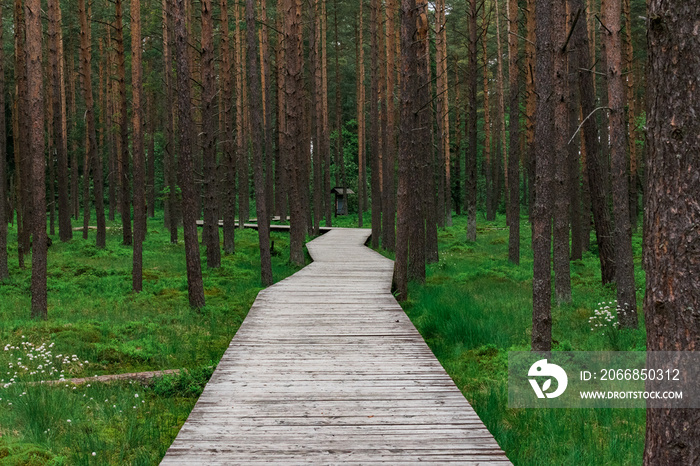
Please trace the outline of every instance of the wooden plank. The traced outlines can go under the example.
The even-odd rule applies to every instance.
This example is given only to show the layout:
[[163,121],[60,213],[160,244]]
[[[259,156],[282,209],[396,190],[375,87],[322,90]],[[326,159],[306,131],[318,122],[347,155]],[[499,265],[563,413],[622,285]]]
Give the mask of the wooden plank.
[[164,458],[163,465],[194,464],[414,464],[419,463],[510,464],[506,456],[421,337],[390,292],[394,262],[365,247],[370,230],[332,229],[307,245],[314,262],[296,274],[260,292],[250,312],[230,344],[198,402]]

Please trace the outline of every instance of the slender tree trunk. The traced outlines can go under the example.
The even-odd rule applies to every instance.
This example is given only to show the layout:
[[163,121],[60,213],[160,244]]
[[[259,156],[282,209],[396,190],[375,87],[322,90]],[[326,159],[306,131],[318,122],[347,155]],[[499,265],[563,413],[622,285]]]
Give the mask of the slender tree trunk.
[[309,58],[311,77],[310,81],[312,101],[310,107],[312,124],[315,131],[312,138],[313,196],[313,235],[318,235],[323,214],[322,172],[321,161],[323,157],[321,153],[322,109],[321,89],[322,85],[320,61],[320,47],[319,38],[321,30],[319,0],[308,0],[309,5],[308,9],[310,18],[309,37]]
[[[322,99],[322,137],[321,141],[322,147],[324,173],[323,184],[323,195],[326,221],[325,224],[328,228],[332,226],[332,204],[330,195],[331,185],[331,165],[330,142],[330,128],[328,94],[328,71],[327,50],[328,24],[327,1],[321,0],[321,59],[322,89],[321,93]],[[336,28],[336,60],[338,55],[340,45],[337,40],[337,27]],[[337,26],[337,1],[336,0],[334,12]],[[342,130],[339,125],[339,140],[342,144]],[[336,119],[342,122],[342,115],[336,114]],[[342,152],[342,145],[339,150]],[[340,170],[345,170],[343,166]]]
[[222,81],[220,109],[223,115],[224,138],[223,145],[223,177],[224,182],[221,191],[226,195],[223,204],[223,246],[225,254],[233,254],[235,250],[235,240],[236,170],[235,133],[233,125],[233,86],[232,73],[236,66],[231,62],[232,56],[230,45],[228,10],[228,0],[220,0],[221,22],[221,52],[222,60],[221,69]]
[[485,179],[486,184],[485,191],[486,196],[485,200],[487,213],[486,217],[488,221],[494,221],[496,218],[497,200],[496,176],[497,172],[497,163],[492,159],[491,152],[491,129],[489,81],[489,65],[487,51],[487,42],[489,22],[485,5],[482,8],[482,34],[483,77],[484,137],[483,160]]
[[[18,237],[18,260],[20,268],[24,268],[24,255],[30,253],[30,243],[32,228],[34,200],[32,188],[33,174],[32,143],[30,105],[28,90],[26,39],[25,9],[21,0],[15,0],[14,9],[15,31],[15,79],[17,92],[16,115],[17,132],[12,132],[17,142],[15,155],[17,175]],[[31,38],[40,42],[40,38]],[[41,66],[40,58],[37,66]],[[42,128],[42,142],[43,140],[43,126]],[[42,184],[42,189],[46,189]]]
[[386,26],[386,94],[385,98],[386,104],[386,122],[384,164],[384,197],[386,201],[383,210],[383,222],[384,248],[390,251],[395,250],[396,234],[395,230],[396,214],[396,194],[395,179],[397,142],[396,137],[396,108],[395,99],[396,77],[396,21],[397,5],[396,0],[388,0],[386,4],[386,13],[387,17]]
[[380,173],[381,169],[380,160],[380,138],[379,130],[380,126],[379,113],[379,46],[378,42],[379,28],[379,0],[370,0],[371,17],[370,24],[371,52],[371,77],[370,116],[371,126],[370,130],[371,160],[371,188],[372,236],[372,248],[378,248],[381,234],[381,186]]
[[627,119],[628,141],[628,149],[630,161],[629,195],[630,201],[630,217],[632,230],[636,230],[639,215],[638,210],[637,178],[638,168],[636,141],[636,108],[634,82],[634,60],[632,34],[632,18],[631,13],[630,0],[622,0],[623,13],[625,17],[625,29],[624,52],[626,88]]
[[[567,98],[568,120],[567,134],[574,139],[567,145],[568,173],[567,177],[570,191],[571,260],[582,260],[584,239],[584,229],[582,225],[581,198],[581,168],[580,164],[578,138],[572,136],[577,132],[580,105],[578,91],[579,86],[578,79],[578,73],[575,67],[575,57],[568,46],[568,94]],[[567,1],[568,15],[567,33],[580,21],[584,21],[583,11],[573,11],[569,1]],[[590,218],[590,210],[587,210],[587,218]]]
[[287,176],[287,161],[289,155],[286,150],[287,147],[285,142],[286,132],[286,94],[285,96],[286,82],[285,67],[286,61],[284,35],[282,31],[284,25],[282,4],[283,0],[278,0],[277,7],[277,53],[276,60],[277,82],[277,136],[278,134],[276,153],[277,158],[275,167],[276,173],[276,188],[275,192],[276,198],[277,212],[282,222],[286,222],[289,203],[288,193],[288,189],[290,182]]
[[[427,124],[427,142],[421,163],[425,165],[427,175],[424,182],[418,186],[421,191],[424,204],[425,232],[425,259],[427,264],[439,262],[438,245],[438,218],[441,217],[444,221],[444,216],[439,215],[440,210],[444,211],[444,201],[439,207],[436,182],[437,175],[443,175],[442,165],[444,164],[436,153],[435,133],[434,129],[435,117],[435,109],[433,101],[432,75],[429,38],[426,46],[425,69],[425,76],[429,98],[427,102],[429,108]],[[411,278],[411,266],[409,266],[409,278]]]
[[31,188],[34,218],[32,224],[33,247],[31,289],[32,294],[31,305],[31,317],[37,319],[47,319],[47,257],[46,212],[44,118],[44,108],[42,87],[43,83],[41,37],[42,39],[41,14],[41,0],[25,0],[26,42],[26,60],[28,100],[29,106],[30,139],[28,140],[33,184]]
[[148,127],[148,155],[146,171],[146,187],[147,213],[149,218],[154,218],[155,214],[156,191],[155,186],[155,137],[157,113],[156,104],[157,101],[155,91],[149,94],[148,103],[148,119],[147,123]]
[[[334,0],[335,52],[335,80],[336,78],[335,103],[336,129],[338,134],[335,160],[336,166],[336,185],[343,186],[342,194],[344,200],[342,214],[348,215],[348,201],[346,173],[342,132],[343,132],[341,96],[340,83],[341,83],[339,62],[340,50],[340,43],[338,33],[338,0]],[[326,192],[327,197],[330,192],[330,175],[328,172],[327,177],[328,188]],[[327,83],[323,85],[327,90]]]
[[[614,247],[613,249],[609,208],[606,201],[605,186],[606,182],[604,177],[600,154],[600,146],[594,112],[595,93],[592,73],[588,72],[591,67],[591,58],[588,45],[588,35],[583,23],[579,23],[575,29],[572,38],[573,42],[572,47],[576,54],[575,67],[579,70],[579,80],[581,104],[584,121],[582,127],[585,139],[585,150],[587,171],[592,208],[600,259],[602,280],[603,284],[613,282],[615,275]],[[582,0],[571,0],[571,8],[576,11],[582,7]]]
[[365,88],[364,45],[363,6],[364,2],[360,2],[359,11],[358,39],[356,45],[357,67],[358,71],[357,76],[357,111],[358,135],[358,227],[363,228],[363,219],[366,201],[366,189],[365,168],[366,164],[365,149],[366,145],[365,138]]
[[[6,164],[7,160],[7,145],[4,84],[5,86],[4,51],[4,47],[0,47],[0,110],[0,147],[0,284],[4,283],[9,279],[8,258],[7,249],[8,221],[11,214],[7,209],[7,201],[8,197]],[[0,44],[4,44],[4,28],[0,28]],[[0,4],[0,18],[2,18],[2,4]]]
[[637,328],[636,287],[634,277],[634,266],[632,246],[632,234],[629,209],[629,186],[624,105],[624,88],[622,72],[621,41],[621,22],[620,18],[621,6],[620,0],[606,0],[606,8],[603,12],[603,22],[609,32],[606,36],[608,101],[610,108],[610,124],[613,200],[615,224],[614,232],[617,294],[618,306],[622,309],[619,320],[622,327]]
[[[44,74],[47,78],[48,82],[45,89],[46,95],[44,101],[45,108],[44,109],[47,140],[48,145],[47,168],[47,185],[48,191],[47,196],[47,201],[49,212],[49,236],[55,236],[56,193],[55,188],[56,183],[55,168],[57,153],[58,152],[55,146],[55,141],[57,137],[54,133],[53,114],[53,91],[51,83],[53,82],[52,70],[48,58],[44,64],[45,69]],[[61,130],[59,125],[58,131]]]
[[467,225],[467,241],[476,241],[477,183],[477,68],[477,12],[477,0],[470,0],[469,4],[468,21],[469,30],[468,49],[469,64],[467,80],[468,98],[468,117],[466,130],[468,137],[468,147],[465,160],[465,206],[468,218]]
[[518,0],[508,0],[508,39],[509,61],[509,136],[510,140],[508,165],[507,166],[509,183],[508,200],[509,220],[509,260],[517,266],[520,262],[520,200],[519,195],[520,175],[519,171],[520,155],[520,115],[519,92],[518,45]]
[[[218,217],[217,160],[215,110],[216,89],[214,63],[213,13],[211,0],[201,0],[201,71],[202,93],[202,129],[204,181],[204,215],[203,242],[206,248],[207,264],[209,268],[217,268],[221,266],[221,259]],[[264,203],[264,196],[258,200]],[[253,28],[254,24],[248,27]]]
[[554,104],[554,166],[552,191],[553,211],[553,259],[555,278],[555,296],[558,303],[571,302],[570,255],[570,192],[571,188],[568,172],[568,108],[568,100],[567,86],[568,82],[567,55],[564,46],[567,36],[567,25],[566,2],[553,2],[552,15],[552,29],[554,53],[554,93],[552,97]]
[[177,75],[178,101],[178,119],[180,151],[179,162],[179,182],[182,192],[182,206],[188,285],[189,303],[192,308],[204,308],[205,302],[196,223],[197,217],[197,194],[193,177],[194,166],[193,155],[191,100],[190,70],[188,56],[188,37],[185,16],[186,4],[187,0],[174,0],[173,11],[175,22],[175,48]]
[[448,56],[447,52],[446,15],[445,0],[439,0],[436,6],[436,19],[438,19],[436,27],[436,58],[438,101],[438,127],[440,135],[440,143],[441,159],[445,161],[440,171],[440,177],[445,208],[440,210],[439,215],[443,217],[445,226],[452,226],[451,183],[451,164],[450,141],[448,77],[447,66]]
[[[649,53],[647,111],[647,139],[648,143],[644,219],[646,290],[644,302],[648,351],[699,351],[700,333],[697,311],[700,307],[700,277],[697,272],[700,261],[699,237],[700,209],[697,201],[700,197],[700,185],[698,177],[700,170],[700,144],[697,137],[700,132],[700,123],[697,118],[700,106],[696,88],[687,84],[696,81],[700,73],[700,58],[696,52],[700,44],[697,27],[700,22],[700,12],[693,2],[670,2],[651,0],[648,4],[649,28],[647,37]],[[644,465],[687,465],[700,463],[700,409],[654,409],[648,408],[647,413]],[[684,370],[681,376],[686,384],[697,383]]]
[[124,245],[132,245],[132,240],[131,213],[130,192],[130,184],[128,122],[128,117],[126,87],[126,76],[123,27],[122,6],[122,0],[115,0],[115,9],[117,60],[117,76],[119,87],[120,125],[121,157],[121,207],[123,242]]
[[273,163],[274,157],[273,142],[274,140],[272,118],[273,111],[271,74],[269,58],[269,32],[266,1],[260,1],[260,17],[261,27],[259,33],[261,41],[260,47],[261,67],[264,116],[265,142],[264,150],[265,182],[265,191],[266,211],[269,219],[272,217],[274,204],[274,176]]
[[61,53],[61,19],[60,2],[56,0],[49,0],[48,4],[49,26],[49,61],[51,69],[52,109],[53,113],[54,145],[57,154],[58,174],[58,203],[59,225],[59,239],[64,242],[72,239],[72,231],[69,200],[67,155],[65,151],[66,146],[64,140],[63,121],[62,117],[65,112],[62,96],[62,84],[63,80],[61,64],[63,60]]
[[[105,27],[107,37],[106,42],[107,46],[106,55],[106,73],[105,100],[106,126],[105,130],[107,138],[108,152],[108,190],[109,220],[114,222],[117,208],[117,194],[116,144],[114,144],[114,129],[113,125],[115,110],[114,111],[113,72],[113,54],[111,40],[111,25],[107,24]],[[167,220],[168,215],[168,208],[166,203],[165,216]],[[170,99],[165,99],[166,103]],[[164,59],[165,57],[165,48],[164,50]]]
[[537,104],[537,96],[535,90],[535,70],[536,50],[535,43],[536,39],[535,34],[535,16],[536,0],[526,0],[526,8],[525,12],[526,20],[526,35],[525,52],[526,56],[525,65],[526,87],[526,117],[527,169],[528,188],[527,197],[528,211],[531,225],[534,225],[532,214],[532,210],[534,206],[535,190],[535,175],[537,154],[535,150],[535,116]]
[[551,314],[551,281],[552,195],[552,183],[554,164],[553,144],[555,139],[554,128],[554,111],[552,99],[547,97],[554,87],[553,20],[552,2],[548,0],[536,0],[536,59],[535,74],[537,101],[535,125],[535,149],[538,156],[536,167],[535,205],[533,207],[533,235],[532,244],[534,255],[532,351],[550,351],[552,323]]
[[251,136],[253,149],[254,171],[254,180],[256,196],[256,212],[258,219],[258,232],[261,266],[261,278],[263,286],[270,286],[273,282],[270,245],[270,226],[265,193],[264,165],[262,141],[263,135],[263,103],[260,78],[260,70],[256,63],[256,58],[258,54],[258,45],[255,39],[255,13],[254,0],[246,0],[247,47],[249,94],[249,103],[251,111]]
[[178,238],[179,208],[177,190],[177,164],[175,144],[175,111],[174,104],[176,100],[175,84],[173,80],[171,45],[173,41],[172,13],[169,13],[174,5],[171,0],[163,0],[163,52],[166,98],[164,104],[165,125],[166,139],[164,151],[164,175],[167,181],[168,193],[166,202],[167,226],[170,231],[170,240],[171,244],[177,244]]
[[144,155],[142,95],[143,91],[142,78],[142,65],[141,58],[142,54],[141,31],[140,0],[131,0],[130,8],[131,24],[132,78],[132,127],[133,175],[134,235],[133,244],[132,290],[139,293],[142,289],[143,262],[142,255],[146,229],[145,190],[145,166]]
[[303,103],[304,99],[303,86],[303,58],[301,12],[301,0],[282,0],[285,21],[284,38],[286,53],[287,74],[285,78],[287,111],[286,120],[287,130],[285,138],[286,151],[288,155],[287,166],[287,178],[290,182],[290,263],[300,266],[305,262],[303,247],[306,229],[306,221],[304,214],[301,180],[303,179],[302,171],[304,163],[305,152],[303,142]]
[[454,165],[454,188],[450,194],[452,198],[453,205],[455,206],[455,212],[457,216],[461,216],[462,212],[462,170],[461,166],[462,162],[462,140],[463,136],[462,121],[462,111],[460,73],[455,63],[455,102],[454,106],[455,118],[455,145],[453,161]]
[[244,134],[246,126],[244,99],[244,90],[245,86],[244,82],[245,70],[244,61],[242,55],[242,42],[243,38],[241,33],[240,6],[238,3],[234,3],[234,9],[235,25],[234,36],[235,60],[237,65],[236,82],[236,98],[237,158],[237,174],[238,196],[239,207],[238,211],[239,221],[239,227],[244,229],[244,224],[248,221],[249,217],[250,204],[249,181],[249,166],[248,151],[245,142]]
[[508,194],[508,180],[507,176],[508,172],[506,136],[505,127],[505,101],[503,62],[503,57],[501,44],[499,0],[495,1],[497,57],[497,91],[496,89],[497,97],[496,124],[497,153],[492,157],[497,168],[498,178],[499,182],[495,197],[495,210],[499,205],[501,196],[500,183],[500,168],[502,159],[504,189],[504,194],[506,213],[506,220],[509,224],[508,211],[509,211]]

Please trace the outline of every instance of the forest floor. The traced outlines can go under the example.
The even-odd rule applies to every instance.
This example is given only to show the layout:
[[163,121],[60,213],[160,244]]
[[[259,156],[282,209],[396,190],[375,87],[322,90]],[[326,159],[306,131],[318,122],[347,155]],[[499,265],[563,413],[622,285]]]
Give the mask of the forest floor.
[[[260,290],[257,232],[236,230],[237,254],[223,258],[221,270],[203,270],[208,307],[197,313],[188,308],[183,244],[171,245],[161,217],[149,222],[149,235],[144,247],[144,292],[138,295],[130,292],[131,249],[121,246],[121,232],[116,222],[108,233],[108,248],[102,252],[94,247],[94,231],[86,242],[77,235],[68,245],[55,241],[49,252],[49,321],[40,323],[29,319],[29,270],[12,269],[12,283],[0,287],[0,347],[0,395],[0,463],[11,465],[78,464],[157,464],[183,424],[212,371]],[[507,352],[529,350],[532,301],[532,259],[529,224],[522,222],[522,265],[514,266],[507,261],[508,234],[503,216],[489,223],[479,214],[477,242],[465,241],[466,217],[454,217],[454,226],[439,231],[440,263],[428,266],[426,285],[410,284],[409,300],[401,304],[431,348],[515,465],[557,464],[610,465],[640,464],[644,445],[645,411],[638,409],[511,409],[507,407]],[[582,260],[571,262],[573,303],[553,307],[553,335],[556,351],[645,350],[643,320],[639,330],[591,329],[589,321],[596,309],[615,301],[615,287],[601,285],[598,257],[588,251]],[[130,382],[51,387],[24,384],[30,380],[67,378],[188,367],[181,375],[162,378],[147,386]],[[272,258],[276,282],[298,270],[288,265],[288,234],[273,234],[277,254]],[[643,296],[644,276],[640,266],[641,233],[633,238],[639,302]],[[334,219],[335,226],[357,226],[357,215]],[[20,364],[39,374],[18,377],[6,388],[15,371],[23,373]],[[10,251],[15,250],[16,238],[11,238]]]
[[[11,259],[11,281],[0,288],[0,465],[84,464],[153,465],[159,462],[189,414],[213,370],[248,311],[261,287],[256,230],[236,230],[236,254],[222,257],[222,268],[212,270],[202,265],[207,306],[199,312],[189,309],[182,232],[178,245],[172,245],[161,216],[149,220],[148,236],[144,246],[144,291],[138,295],[131,292],[131,248],[122,246],[119,222],[108,222],[107,249],[100,250],[94,247],[94,230],[86,242],[78,231],[70,243],[62,243],[55,237],[48,256],[49,319],[45,322],[30,320],[30,262],[20,271],[15,255]],[[180,368],[188,369],[180,374],[156,379],[148,386],[133,381],[50,386],[29,384],[34,381]],[[273,271],[276,282],[299,270],[289,265],[288,233],[274,233]],[[9,251],[16,251],[16,236],[10,236]],[[201,248],[204,265],[205,250]]]

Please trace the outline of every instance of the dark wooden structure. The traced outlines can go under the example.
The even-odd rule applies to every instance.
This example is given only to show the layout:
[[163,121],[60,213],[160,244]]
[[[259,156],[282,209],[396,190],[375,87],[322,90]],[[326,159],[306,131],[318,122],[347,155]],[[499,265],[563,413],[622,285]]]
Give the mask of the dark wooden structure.
[[339,187],[335,187],[331,189],[331,193],[335,195],[335,216],[347,214],[346,205],[347,201],[347,197],[355,192],[348,188]]

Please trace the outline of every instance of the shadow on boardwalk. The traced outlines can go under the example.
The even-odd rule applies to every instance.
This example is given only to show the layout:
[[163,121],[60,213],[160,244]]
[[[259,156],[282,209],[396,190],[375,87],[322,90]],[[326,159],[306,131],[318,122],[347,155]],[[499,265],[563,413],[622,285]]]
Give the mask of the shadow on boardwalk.
[[420,336],[390,292],[393,262],[363,246],[371,231],[362,229],[335,229],[307,244],[313,263],[287,279],[261,291],[189,417],[161,464],[222,464],[276,463],[280,464],[373,463],[404,464],[413,463],[509,464],[506,456]]

